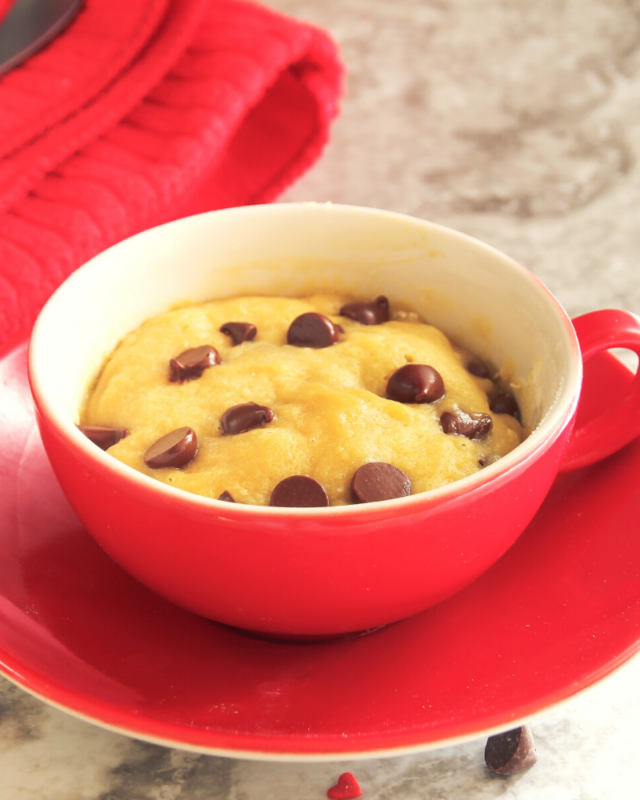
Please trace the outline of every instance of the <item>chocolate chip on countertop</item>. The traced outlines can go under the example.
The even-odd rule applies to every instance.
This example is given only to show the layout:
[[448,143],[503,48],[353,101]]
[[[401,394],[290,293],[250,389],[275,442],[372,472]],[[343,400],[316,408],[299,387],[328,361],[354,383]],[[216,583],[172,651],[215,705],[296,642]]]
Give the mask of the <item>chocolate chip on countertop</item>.
[[468,372],[476,377],[483,379],[491,379],[489,371],[487,367],[484,363],[477,359],[473,359],[467,364],[466,368]]
[[274,417],[273,411],[268,407],[252,402],[232,406],[223,413],[220,419],[220,426],[224,435],[234,435],[246,432],[250,430],[263,427],[272,421]]
[[386,398],[405,403],[432,403],[444,396],[445,390],[443,378],[432,366],[409,363],[395,371],[387,383]]
[[404,497],[411,494],[411,483],[409,478],[398,468],[388,463],[382,462],[371,462],[360,467],[353,476],[351,484],[351,495],[354,503],[363,503],[374,502]]
[[340,316],[345,316],[358,322],[365,325],[377,325],[389,320],[390,316],[389,300],[384,296],[379,296],[374,302],[356,302],[348,304],[342,307],[340,311]]
[[219,330],[223,333],[229,335],[233,341],[233,345],[236,346],[246,341],[252,340],[256,337],[257,331],[256,326],[251,323],[245,322],[227,322]]
[[85,426],[77,425],[78,429],[95,444],[104,450],[106,450],[117,443],[129,434],[128,429],[121,427],[93,426]]
[[236,502],[232,495],[226,490],[219,496],[218,500],[221,501],[229,502],[234,503]]
[[510,393],[503,393],[497,395],[491,399],[489,405],[492,412],[498,414],[508,414],[517,418],[520,416],[520,409],[514,396]]
[[170,382],[183,381],[201,377],[204,370],[210,367],[221,363],[221,359],[217,350],[210,345],[203,345],[198,347],[185,350],[175,358],[170,360]]
[[328,496],[324,488],[318,481],[303,475],[295,475],[284,479],[277,484],[271,496],[270,505],[277,507],[326,507],[330,505]]
[[511,775],[528,769],[537,762],[538,756],[531,731],[528,726],[524,726],[496,735],[489,737],[485,749],[485,761],[490,770],[501,775]]
[[300,347],[322,348],[330,346],[338,342],[342,330],[340,326],[333,323],[327,316],[314,312],[308,312],[299,316],[291,323],[287,335],[288,344]]
[[469,439],[480,439],[491,431],[493,424],[491,417],[487,414],[483,413],[466,412],[461,410],[451,412],[449,411],[444,412],[439,419],[443,430],[446,434],[459,435],[463,436]]
[[154,469],[165,467],[179,468],[185,466],[193,460],[198,450],[197,438],[194,430],[189,427],[182,427],[163,436],[148,448],[143,457],[146,465]]

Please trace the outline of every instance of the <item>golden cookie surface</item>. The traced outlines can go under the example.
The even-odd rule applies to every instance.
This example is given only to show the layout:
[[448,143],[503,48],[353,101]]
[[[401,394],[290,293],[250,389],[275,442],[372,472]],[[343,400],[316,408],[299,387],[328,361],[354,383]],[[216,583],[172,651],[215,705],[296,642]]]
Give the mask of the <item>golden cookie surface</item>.
[[[443,333],[410,314],[398,312],[389,322],[367,326],[338,314],[342,307],[355,299],[331,295],[318,295],[302,299],[261,297],[232,298],[171,310],[148,320],[125,337],[109,357],[83,409],[81,424],[126,427],[130,434],[109,449],[109,454],[136,469],[180,489],[217,499],[226,490],[239,503],[268,505],[274,486],[290,475],[306,475],[323,484],[332,505],[350,504],[350,481],[357,468],[370,461],[394,464],[411,479],[412,493],[428,491],[477,472],[480,462],[503,456],[524,440],[525,432],[515,417],[490,412],[486,393],[495,390],[491,381],[473,376],[465,367],[471,356],[450,343]],[[430,365],[442,375],[446,395],[433,403],[409,404],[385,398],[387,383],[393,372],[410,363]],[[149,447],[168,432],[187,426],[197,433],[199,449],[195,458],[183,468],[148,468],[142,457]],[[287,345],[287,330],[294,319],[310,311],[325,315],[344,329],[337,344],[317,349]],[[219,353],[222,363],[204,369],[198,378],[170,381],[170,360],[187,350],[211,344]],[[273,419],[262,427],[233,435],[222,435],[221,418],[230,407],[252,402],[273,410]],[[444,433],[439,420],[444,411],[491,414],[493,429],[480,440]],[[231,336],[219,331],[228,322],[250,322],[258,329],[254,339],[235,345]]]

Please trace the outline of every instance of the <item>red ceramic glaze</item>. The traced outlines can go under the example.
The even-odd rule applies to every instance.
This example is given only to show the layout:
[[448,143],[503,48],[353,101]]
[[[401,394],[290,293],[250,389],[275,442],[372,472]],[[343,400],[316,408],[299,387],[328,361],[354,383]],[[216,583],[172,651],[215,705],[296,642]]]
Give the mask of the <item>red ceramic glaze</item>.
[[[510,727],[576,693],[611,672],[640,648],[640,537],[636,534],[640,507],[640,441],[636,441],[600,463],[559,477],[533,522],[503,558],[471,585],[437,607],[368,635],[310,644],[275,642],[251,636],[184,611],[145,588],[116,565],[85,530],[63,496],[43,450],[36,426],[26,375],[24,346],[0,359],[0,427],[4,433],[0,457],[0,669],[10,679],[57,706],[138,737],[213,753],[257,758],[288,759],[367,757],[443,745],[461,737],[477,737]],[[596,355],[587,365],[577,427],[616,406],[628,391],[632,375],[609,355]]]
[[[63,490],[82,523],[113,558],[142,583],[183,608],[233,626],[282,637],[328,637],[374,628],[411,616],[444,600],[477,578],[510,548],[538,510],[557,474],[574,427],[582,370],[580,351],[570,319],[547,289],[522,267],[478,241],[423,221],[370,209],[297,205],[233,209],[181,220],[140,234],[102,253],[71,276],[46,304],[33,331],[29,359],[29,372],[43,444]],[[530,391],[536,428],[517,449],[478,473],[430,492],[378,503],[314,509],[271,508],[220,502],[175,489],[121,464],[88,441],[75,427],[80,397],[118,338],[171,298],[233,295],[250,270],[236,266],[260,255],[266,260],[252,278],[270,292],[282,285],[281,261],[295,265],[285,280],[288,291],[301,276],[309,280],[315,263],[334,258],[337,247],[341,255],[336,279],[358,291],[367,282],[370,263],[391,264],[386,277],[378,265],[375,278],[384,290],[429,293],[446,276],[440,292],[455,291],[454,309],[466,309],[461,320],[447,319],[459,331],[481,307],[486,311],[494,356],[514,361]],[[629,396],[578,432],[569,465],[580,466],[610,453],[640,433],[640,387],[637,380]],[[640,352],[640,323],[631,313],[603,311],[575,321],[587,355],[620,345]],[[435,303],[430,312],[436,316],[442,303]],[[297,237],[296,251],[285,249]],[[241,253],[236,247],[249,238]],[[150,286],[141,296],[139,285]]]
[[531,461],[472,491],[463,492],[438,503],[425,498],[424,507],[370,508],[367,514],[351,518],[348,514],[255,517],[233,507],[204,513],[197,503],[184,502],[183,496],[156,493],[155,487],[131,483],[76,449],[43,416],[37,416],[43,443],[64,493],[84,525],[119,564],[152,589],[185,608],[224,623],[259,632],[292,635],[332,635],[368,629],[408,617],[446,598],[476,578],[509,548],[538,509],[556,475],[573,420]]
[[[574,431],[570,445],[561,465],[561,471],[568,471],[586,466],[610,455],[640,434],[640,369],[629,389],[617,403],[608,405],[599,416],[580,426]],[[597,354],[611,348],[625,348],[635,352],[640,357],[639,322],[637,317],[624,311],[608,309],[584,315],[573,320],[584,363]],[[609,389],[604,385],[594,390],[607,395]]]
[[[246,507],[227,506],[206,510],[187,493],[157,491],[157,485],[124,480],[121,474],[74,445],[52,419],[37,414],[43,442],[63,491],[85,526],[116,561],[146,585],[182,607],[224,623],[259,632],[291,636],[328,636],[377,627],[412,615],[441,601],[476,579],[511,546],[539,508],[557,473],[574,424],[575,407],[567,411],[564,425],[523,462],[469,490],[465,488],[435,500],[424,494],[422,503],[371,505],[365,514],[324,514],[316,512],[297,516],[248,514]],[[639,433],[640,397],[635,389],[623,412],[606,411],[607,429],[618,429],[617,445]],[[599,340],[601,349],[623,342],[640,351],[640,324],[630,315],[616,311],[618,324],[624,324],[627,337],[615,337],[615,320],[610,320]],[[600,422],[581,428],[579,458],[593,461],[601,455]],[[579,330],[602,330],[602,311],[578,320]],[[36,407],[41,405],[35,391]]]

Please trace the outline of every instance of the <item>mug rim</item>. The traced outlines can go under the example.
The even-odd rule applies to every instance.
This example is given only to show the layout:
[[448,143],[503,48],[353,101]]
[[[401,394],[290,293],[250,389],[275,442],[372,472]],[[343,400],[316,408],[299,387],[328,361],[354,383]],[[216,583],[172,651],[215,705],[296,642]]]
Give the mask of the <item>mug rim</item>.
[[[393,511],[401,517],[422,505],[435,505],[482,489],[494,481],[502,479],[546,451],[575,416],[579,399],[582,376],[582,361],[579,344],[571,320],[558,300],[536,276],[509,256],[476,238],[446,226],[416,217],[382,209],[340,204],[303,202],[255,205],[216,210],[172,221],[141,232],[119,242],[90,259],[75,271],[56,289],[42,309],[33,328],[29,345],[28,372],[31,389],[37,408],[42,416],[69,445],[102,470],[107,470],[117,479],[131,483],[144,493],[159,492],[165,501],[174,504],[188,503],[217,516],[265,516],[269,518],[285,517],[299,519],[333,518],[343,516],[360,516]],[[245,215],[296,212],[328,206],[340,213],[350,213],[389,217],[422,227],[439,231],[499,259],[507,267],[524,279],[553,309],[563,324],[569,356],[569,369],[558,396],[543,418],[525,440],[498,461],[473,474],[437,488],[405,497],[371,503],[305,508],[276,507],[226,502],[196,494],[159,481],[118,460],[92,443],[48,398],[46,385],[42,387],[38,366],[43,340],[47,340],[50,327],[55,330],[56,313],[68,290],[89,271],[106,269],[114,254],[133,240],[153,239],[158,233],[172,227],[188,229],[189,225],[211,216]]]

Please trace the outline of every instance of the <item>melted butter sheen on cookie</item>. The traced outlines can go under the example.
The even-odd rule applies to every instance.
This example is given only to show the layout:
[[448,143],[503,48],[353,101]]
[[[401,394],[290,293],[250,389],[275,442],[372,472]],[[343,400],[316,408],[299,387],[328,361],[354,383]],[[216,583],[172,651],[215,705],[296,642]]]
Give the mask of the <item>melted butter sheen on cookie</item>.
[[[171,310],[146,321],[124,338],[108,359],[83,408],[80,425],[125,429],[129,434],[108,448],[109,454],[136,469],[173,486],[215,499],[227,494],[237,503],[268,505],[276,486],[291,476],[307,476],[322,485],[331,505],[352,504],[351,484],[356,471],[369,462],[393,465],[409,478],[412,494],[434,489],[474,473],[511,451],[526,437],[514,410],[501,413],[503,401],[490,408],[491,399],[505,392],[480,370],[468,366],[479,363],[468,353],[452,345],[444,334],[426,323],[395,318],[392,306],[388,320],[359,321],[361,314],[339,315],[342,310],[372,303],[369,298],[317,295],[301,299],[261,297],[232,298]],[[388,387],[393,375],[408,364],[428,366],[442,378],[445,393],[431,402],[400,401]],[[170,432],[187,427],[197,433],[197,455],[183,467],[150,467],[143,458],[148,449]],[[304,314],[322,315],[327,333],[319,347],[288,343],[292,323]],[[193,378],[176,380],[170,361],[205,345],[220,356]],[[238,433],[229,434],[229,409],[255,410],[255,405],[267,409],[255,425],[237,425]],[[460,412],[472,419],[490,418],[486,433],[470,438],[462,425],[443,426],[440,418],[460,420]],[[237,330],[257,330],[251,339],[229,335],[230,319]]]

